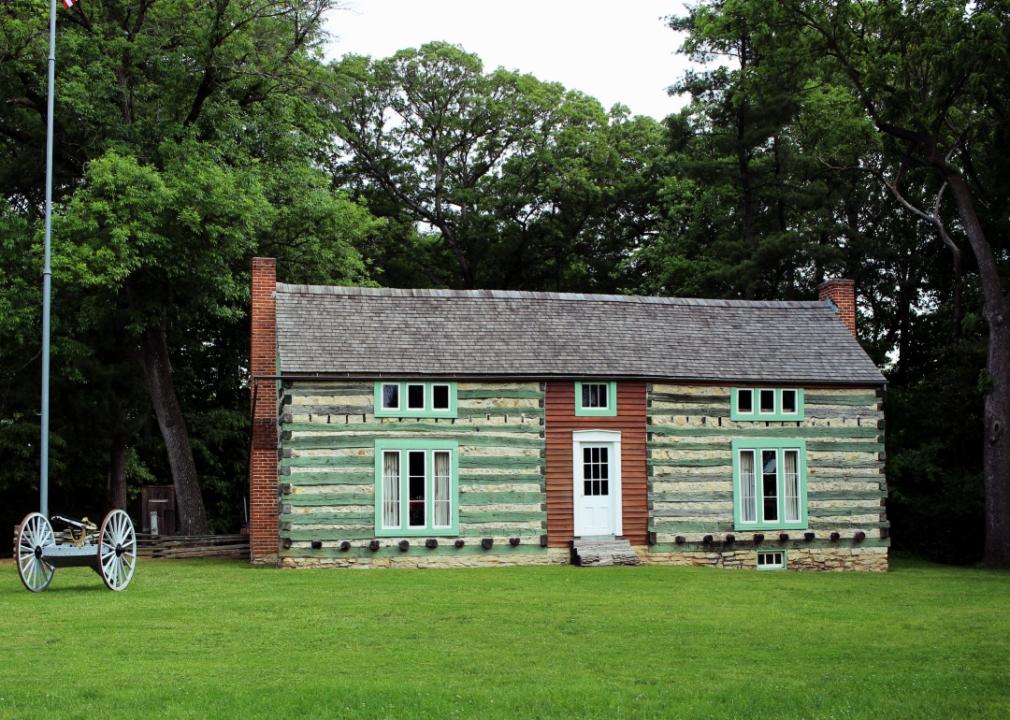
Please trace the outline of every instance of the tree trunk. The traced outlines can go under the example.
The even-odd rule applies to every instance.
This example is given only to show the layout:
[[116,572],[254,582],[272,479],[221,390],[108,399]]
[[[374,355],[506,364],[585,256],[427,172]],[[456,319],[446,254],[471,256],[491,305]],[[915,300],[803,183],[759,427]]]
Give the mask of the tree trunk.
[[1010,328],[1003,321],[998,327],[991,324],[987,360],[990,386],[985,396],[984,417],[985,434],[983,463],[984,467],[986,530],[985,553],[984,558],[987,566],[1010,569],[1010,472],[1010,436],[1007,432],[1007,424],[1010,419]]
[[987,361],[988,380],[984,408],[983,468],[985,495],[985,565],[997,568],[1010,568],[1010,435],[1007,431],[1007,424],[1010,420],[1010,327],[1007,322],[1007,300],[1004,294],[996,260],[979,221],[969,189],[963,179],[956,171],[948,170],[946,174],[957,206],[959,215],[978,265],[983,294],[984,314],[989,330]]
[[107,501],[109,509],[126,509],[127,499],[127,453],[128,449],[125,442],[118,436],[114,436],[111,448],[107,492]]
[[165,333],[164,320],[157,326],[146,329],[141,339],[143,369],[148,390],[167,452],[175,490],[181,531],[185,534],[204,534],[208,532],[207,520],[187,429],[174,386]]

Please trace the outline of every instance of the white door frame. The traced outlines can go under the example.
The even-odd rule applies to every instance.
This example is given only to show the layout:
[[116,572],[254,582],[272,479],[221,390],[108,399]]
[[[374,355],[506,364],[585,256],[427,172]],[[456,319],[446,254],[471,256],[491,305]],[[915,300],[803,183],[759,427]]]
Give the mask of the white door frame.
[[576,537],[581,535],[578,519],[578,504],[574,499],[582,494],[582,444],[612,443],[613,449],[611,467],[610,489],[611,505],[611,526],[615,536],[623,535],[623,511],[621,474],[621,435],[620,431],[588,430],[572,432],[573,459],[573,533]]

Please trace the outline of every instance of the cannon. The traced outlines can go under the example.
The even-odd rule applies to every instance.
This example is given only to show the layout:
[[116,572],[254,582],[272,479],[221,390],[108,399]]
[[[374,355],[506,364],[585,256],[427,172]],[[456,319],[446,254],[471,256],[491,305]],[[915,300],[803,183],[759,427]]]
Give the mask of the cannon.
[[[122,591],[129,585],[136,567],[137,541],[133,524],[127,512],[117,509],[109,512],[98,526],[84,518],[79,520],[58,515],[52,516],[52,523],[42,513],[34,512],[27,514],[18,527],[15,552],[19,577],[27,589],[39,593],[49,587],[57,567],[90,567],[96,571],[110,590]],[[64,531],[64,542],[59,541],[53,522]]]

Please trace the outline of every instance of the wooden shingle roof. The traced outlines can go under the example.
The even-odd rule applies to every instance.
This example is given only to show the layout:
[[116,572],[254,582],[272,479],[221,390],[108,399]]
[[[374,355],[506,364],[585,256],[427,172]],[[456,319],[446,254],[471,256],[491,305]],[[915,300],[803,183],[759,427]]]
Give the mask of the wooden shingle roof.
[[886,381],[828,303],[817,301],[749,301],[496,291],[415,290],[278,284],[276,293],[278,346],[281,373],[333,376],[489,376],[642,378],[708,382],[879,385]]

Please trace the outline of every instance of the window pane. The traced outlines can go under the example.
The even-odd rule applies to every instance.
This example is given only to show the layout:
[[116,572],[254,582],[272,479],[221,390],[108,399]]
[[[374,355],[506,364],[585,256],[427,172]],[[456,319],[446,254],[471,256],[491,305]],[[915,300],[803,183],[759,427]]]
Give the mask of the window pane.
[[410,451],[408,455],[408,521],[410,527],[423,527],[425,523],[425,453],[421,451]]
[[763,450],[762,455],[762,480],[763,502],[763,521],[778,521],[777,464],[777,450]]
[[382,384],[382,409],[392,409],[394,410],[399,408],[399,384]]
[[433,410],[448,410],[450,406],[450,400],[449,385],[432,385],[433,399]]
[[750,450],[740,451],[741,519],[745,522],[756,522],[756,515],[755,475],[754,462],[754,452]]
[[753,390],[747,389],[740,389],[737,393],[737,408],[739,413],[753,413]]
[[446,451],[435,451],[433,455],[433,475],[434,527],[449,527],[451,523],[451,500],[450,487],[451,483],[450,460],[450,453]]
[[608,406],[608,385],[595,383],[582,383],[582,396],[581,400],[583,408],[597,408],[606,409]]
[[407,405],[408,409],[417,410],[424,410],[424,385],[416,384],[409,384],[407,387]]
[[800,515],[799,481],[798,464],[798,450],[784,450],[783,455],[783,488],[785,521],[799,521]]
[[608,487],[609,471],[609,447],[583,447],[583,467],[584,495],[605,495],[609,493]]
[[583,488],[584,496],[592,496],[592,480],[584,480],[584,486]]
[[763,413],[773,413],[775,409],[775,391],[772,389],[762,389],[760,392],[760,411]]
[[782,390],[782,413],[795,414],[797,410],[796,407],[796,390]]
[[383,453],[382,498],[382,524],[384,528],[400,528],[400,454],[397,450]]

